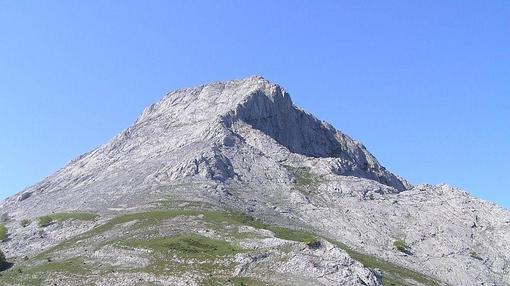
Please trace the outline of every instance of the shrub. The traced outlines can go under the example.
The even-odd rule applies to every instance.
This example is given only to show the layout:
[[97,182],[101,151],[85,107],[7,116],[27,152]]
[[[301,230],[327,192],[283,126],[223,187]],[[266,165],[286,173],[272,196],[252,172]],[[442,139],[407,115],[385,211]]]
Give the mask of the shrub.
[[308,247],[313,248],[319,248],[321,245],[320,240],[316,237],[309,237],[303,241]]
[[393,244],[396,249],[401,252],[405,252],[407,248],[407,246],[404,240],[400,239],[395,241],[394,242]]
[[23,219],[20,221],[20,225],[23,227],[28,227],[26,226],[30,225],[31,221],[27,219]]
[[53,222],[53,220],[51,216],[42,216],[38,218],[38,226],[41,227],[45,227],[49,225]]
[[294,176],[296,185],[301,188],[317,188],[321,181],[320,177],[310,172],[310,168],[306,167],[295,167],[287,165],[283,166]]
[[7,238],[8,231],[6,227],[4,226],[6,225],[0,224],[0,240],[2,240],[2,241]]
[[317,238],[315,235],[306,231],[286,228],[282,227],[268,227],[268,230],[272,231],[276,237],[281,239],[294,241],[306,243],[316,240]]

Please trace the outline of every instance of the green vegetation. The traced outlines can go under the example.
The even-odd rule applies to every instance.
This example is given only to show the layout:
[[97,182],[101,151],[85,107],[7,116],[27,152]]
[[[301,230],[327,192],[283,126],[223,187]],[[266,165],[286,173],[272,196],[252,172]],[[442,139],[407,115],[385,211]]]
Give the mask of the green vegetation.
[[138,248],[146,248],[161,252],[173,251],[178,252],[180,257],[213,257],[229,255],[237,253],[239,250],[235,248],[226,241],[214,239],[203,236],[192,234],[179,234],[169,237],[159,238],[148,240],[131,240],[123,243],[127,246]]
[[38,220],[38,226],[42,228],[43,227],[45,227],[49,225],[53,222],[53,218],[52,220],[51,216],[40,216],[42,217],[38,217],[37,222]]
[[29,271],[32,273],[42,272],[45,273],[50,273],[63,272],[76,274],[80,274],[84,275],[90,272],[89,268],[83,261],[78,258],[73,258],[68,260],[57,262],[46,262],[33,267]]
[[[229,218],[228,222],[242,225],[246,225],[251,226],[258,229],[265,229],[269,230],[274,233],[275,236],[281,239],[295,241],[304,243],[311,247],[317,246],[319,242],[318,238],[313,233],[306,231],[286,228],[284,227],[272,226],[264,223],[250,216],[243,213],[237,212],[232,212],[227,215],[220,213],[216,213],[215,216],[222,216],[226,218]],[[211,213],[207,218],[211,219]]]
[[401,252],[405,252],[407,250],[407,246],[404,240],[400,239],[399,239],[395,241],[394,242],[393,244],[396,249],[397,250]]
[[[308,231],[292,229],[267,224],[241,212],[220,212],[196,209],[175,209],[163,211],[152,211],[140,213],[132,213],[115,217],[105,223],[60,244],[34,257],[29,261],[38,261],[31,268],[23,269],[24,275],[18,274],[26,279],[39,278],[52,271],[52,267],[72,274],[81,275],[80,271],[90,271],[90,265],[86,265],[80,270],[81,262],[75,258],[70,261],[48,262],[46,258],[53,257],[55,252],[78,247],[90,247],[93,241],[93,247],[97,249],[105,245],[152,250],[150,265],[142,268],[126,270],[115,269],[115,271],[124,271],[150,273],[157,275],[164,275],[192,272],[212,274],[205,280],[203,285],[224,285],[227,281],[239,285],[267,285],[260,281],[242,277],[230,278],[230,270],[233,266],[225,258],[247,250],[240,249],[234,245],[224,240],[219,240],[191,233],[178,233],[172,236],[160,237],[159,232],[150,230],[167,220],[182,216],[198,216],[210,227],[215,229],[221,233],[228,233],[227,238],[237,234],[237,228],[231,225],[245,225],[260,229],[266,229],[272,231],[278,238],[305,243],[310,247],[316,247],[321,238]],[[377,268],[383,272],[383,285],[409,285],[409,281],[414,281],[423,285],[441,285],[435,280],[422,274],[372,256],[356,251],[341,243],[331,241],[347,252],[353,258],[369,268]],[[110,239],[103,233],[115,230],[129,231],[129,235]],[[104,271],[112,271],[112,268],[93,269],[95,274]],[[130,222],[128,229],[121,225]],[[14,275],[15,271],[9,270],[9,275]],[[33,273],[40,273],[34,277]],[[29,284],[30,280],[23,280]]]
[[39,217],[38,220],[38,226],[41,227],[45,227],[56,221],[75,220],[88,221],[92,221],[96,220],[99,216],[95,214],[90,213],[78,212],[69,212],[67,213],[57,213],[49,215]]
[[27,219],[23,219],[20,221],[20,225],[25,228],[26,227],[29,225],[30,225],[31,221]]
[[289,240],[293,241],[302,242],[310,246],[314,245],[318,242],[318,238],[316,236],[309,232],[305,231],[286,228],[280,227],[271,227],[271,226],[267,228],[272,231],[275,235],[277,237],[281,239]]
[[[45,261],[33,266],[18,266],[12,269],[2,272],[0,280],[3,285],[47,285],[46,278],[57,275],[55,273],[71,274],[75,279],[80,280],[80,277],[84,277],[90,275],[92,270],[91,265],[87,265],[79,258],[72,258],[67,260],[56,262]],[[74,285],[79,285],[76,280]]]
[[110,220],[106,223],[92,229],[84,233],[62,243],[46,251],[42,254],[64,248],[74,246],[77,241],[81,241],[101,234],[112,229],[116,226],[125,223],[138,220],[137,225],[146,227],[150,225],[156,225],[167,219],[171,219],[180,216],[195,216],[202,215],[204,221],[210,222],[219,225],[244,225],[251,226],[258,229],[267,229],[272,231],[278,238],[307,243],[317,238],[312,234],[306,231],[294,230],[281,227],[274,227],[264,223],[250,216],[240,212],[221,212],[193,210],[170,210],[166,211],[152,211],[140,213],[132,213],[115,217]]
[[303,188],[317,188],[321,181],[319,177],[316,175],[310,172],[310,168],[304,167],[295,167],[287,165],[283,166],[295,177],[297,186]]
[[314,238],[310,238],[303,241],[307,246],[312,248],[316,248],[320,247],[321,244],[319,239],[316,237],[312,237]]
[[437,286],[441,285],[438,281],[430,277],[384,260],[355,250],[340,242],[332,241],[334,243],[339,247],[348,253],[351,258],[363,264],[366,268],[378,269],[383,272],[383,286],[405,286],[410,284],[402,281],[415,281],[423,285],[432,286]]
[[170,219],[180,215],[190,216],[200,214],[200,212],[183,210],[171,210],[167,211],[152,211],[140,213],[132,213],[118,216],[111,219],[107,222],[88,231],[63,242],[37,255],[36,258],[40,258],[44,257],[49,253],[73,247],[75,246],[77,242],[82,241],[100,235],[105,232],[109,231],[121,224],[133,221],[138,221],[139,226],[147,226],[160,223],[163,219]]
[[0,224],[0,240],[2,240],[2,241],[6,239],[8,234],[8,231],[4,224]]

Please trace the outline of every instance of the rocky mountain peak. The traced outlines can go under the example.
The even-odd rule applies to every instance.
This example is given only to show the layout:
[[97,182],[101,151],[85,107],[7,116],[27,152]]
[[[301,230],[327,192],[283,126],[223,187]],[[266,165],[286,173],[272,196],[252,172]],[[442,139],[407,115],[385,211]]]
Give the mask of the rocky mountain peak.
[[[361,144],[342,133],[329,124],[318,119],[294,105],[289,94],[281,87],[259,76],[244,79],[218,82],[191,88],[179,89],[169,93],[161,100],[147,108],[133,125],[102,146],[72,161],[58,172],[26,190],[24,194],[59,193],[67,197],[72,197],[79,193],[84,204],[92,204],[100,198],[94,197],[88,201],[85,193],[92,193],[94,189],[108,187],[108,200],[118,197],[122,199],[126,182],[119,178],[129,178],[129,182],[136,182],[142,186],[148,184],[154,189],[167,181],[198,176],[222,182],[230,180],[242,182],[254,174],[256,167],[245,163],[250,160],[257,161],[260,156],[268,158],[266,167],[256,172],[264,172],[272,168],[281,170],[286,165],[302,165],[307,168],[314,166],[315,171],[323,175],[350,176],[369,179],[390,187],[386,192],[398,192],[411,188],[410,184],[385,169]],[[285,176],[284,170],[266,176]]]
[[[232,279],[254,279],[270,285],[384,285],[391,283],[408,285],[510,285],[509,262],[510,212],[447,186],[420,185],[414,188],[404,180],[385,169],[363,145],[293,104],[289,94],[283,88],[260,77],[250,77],[245,79],[219,82],[170,92],[160,101],[147,108],[135,123],[105,144],[75,159],[62,169],[20,193],[0,202],[0,216],[8,231],[8,238],[1,242],[2,249],[21,271],[12,270],[0,278],[21,281],[11,285],[32,285],[35,278],[47,285],[80,285],[85,281],[102,285],[133,285],[153,281],[163,281],[165,285],[204,285],[204,279],[216,278],[219,285],[236,285]],[[66,273],[67,265],[57,277],[54,270],[70,263],[83,266],[83,273]],[[216,260],[195,255],[218,249]],[[167,269],[184,269],[182,273],[169,273]],[[191,245],[193,259],[185,255]],[[226,272],[225,265],[236,270]]]
[[[400,191],[410,187],[408,183],[392,174],[379,164],[375,158],[368,152],[364,146],[336,129],[326,122],[320,120],[294,105],[288,92],[277,84],[272,83],[260,76],[253,76],[246,79],[217,82],[193,88],[179,89],[169,93],[159,102],[146,109],[136,123],[134,128],[142,127],[153,131],[178,128],[185,132],[189,142],[196,142],[195,136],[220,144],[225,141],[232,142],[233,138],[241,138],[233,125],[240,122],[245,123],[252,128],[271,138],[292,153],[314,158],[325,158],[336,159],[336,166],[331,168],[335,173],[370,178],[395,188]],[[189,126],[188,131],[184,130],[185,126]],[[195,132],[200,129],[200,133]],[[188,144],[184,142],[179,144]]]
[[[271,91],[281,88],[259,76],[252,76],[245,79],[215,82],[191,88],[186,88],[178,89],[168,93],[163,99],[144,110],[143,115],[137,120],[139,122],[164,115],[175,119],[179,118],[183,121],[190,120],[194,120],[214,119],[231,111],[254,95],[260,92],[268,96],[274,94]],[[277,104],[280,102],[273,102]]]

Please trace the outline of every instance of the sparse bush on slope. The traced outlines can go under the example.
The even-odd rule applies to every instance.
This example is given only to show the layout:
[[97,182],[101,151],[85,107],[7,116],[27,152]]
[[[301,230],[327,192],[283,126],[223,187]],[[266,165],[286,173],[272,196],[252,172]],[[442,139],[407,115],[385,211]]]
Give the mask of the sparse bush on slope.
[[395,241],[394,242],[393,244],[396,249],[401,252],[405,252],[407,248],[407,246],[404,240],[400,239]]
[[45,227],[49,225],[53,222],[53,219],[49,216],[42,216],[38,218],[38,226],[41,227]]
[[30,225],[31,221],[27,219],[23,219],[20,221],[20,225],[23,227],[28,227],[26,226]]
[[6,225],[0,224],[0,240],[2,240],[2,241],[7,238],[8,232],[7,228],[4,226]]

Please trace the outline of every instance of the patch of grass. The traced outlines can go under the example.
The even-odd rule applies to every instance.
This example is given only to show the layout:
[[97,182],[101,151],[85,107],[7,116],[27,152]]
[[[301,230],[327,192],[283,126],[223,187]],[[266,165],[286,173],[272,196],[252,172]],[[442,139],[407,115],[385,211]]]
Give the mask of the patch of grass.
[[31,273],[35,273],[39,272],[48,273],[63,272],[75,274],[80,274],[85,275],[90,272],[90,268],[79,258],[73,258],[68,260],[56,262],[45,262],[41,264],[35,266],[27,270]]
[[400,239],[394,241],[393,245],[397,251],[404,252],[407,250],[407,246],[404,240]]
[[176,209],[178,210],[155,211],[151,211],[139,213],[131,213],[114,217],[107,222],[75,237],[65,241],[58,245],[47,250],[42,254],[74,246],[76,242],[94,237],[112,229],[116,226],[125,223],[133,221],[139,221],[139,224],[145,226],[158,224],[164,220],[174,218],[178,216],[194,216],[203,215],[203,219],[206,221],[218,224],[227,223],[225,224],[246,225],[256,228],[268,228],[269,226],[252,217],[239,212],[223,212],[196,210],[184,210]]
[[281,227],[268,227],[268,229],[272,231],[275,235],[277,237],[281,239],[294,241],[301,242],[308,244],[312,244],[316,242],[317,241],[317,237],[313,234],[309,232],[305,231],[292,229]]
[[345,251],[355,260],[363,264],[365,267],[374,269],[375,268],[380,269],[383,273],[383,285],[388,286],[410,285],[405,280],[412,280],[427,286],[438,286],[443,285],[438,281],[425,275],[417,272],[373,256],[362,253],[352,249],[343,243],[332,241],[332,242]]
[[220,281],[224,282],[224,278],[228,277],[235,266],[233,263],[219,257],[195,256],[184,256],[181,254],[177,254],[179,260],[176,260],[168,255],[168,253],[157,253],[151,257],[151,264],[145,268],[139,269],[140,272],[149,273],[156,275],[171,275],[180,276],[186,273],[188,274],[193,273],[198,276],[202,276],[202,282],[198,285],[225,285],[225,283],[213,283]]
[[25,272],[24,268],[18,267],[14,268],[12,268],[6,271],[2,272],[2,274],[0,277],[0,281],[1,285],[42,285],[42,279],[33,277],[33,275],[28,276]]
[[321,244],[320,241],[317,237],[311,237],[303,241],[308,247],[312,248],[316,248],[320,247]]
[[[141,271],[158,274],[198,271],[197,273],[214,273],[224,281],[228,278],[230,266],[221,263],[221,257],[232,255],[243,250],[237,249],[226,241],[213,239],[193,234],[181,234],[175,236],[145,240],[121,240],[116,242],[131,247],[151,249],[156,251],[151,257],[152,264]],[[118,216],[99,226],[64,242],[37,256],[41,258],[48,253],[68,248],[76,247],[76,243],[82,241],[89,244],[85,239],[93,239],[103,233],[112,229],[117,225],[137,220],[137,225],[144,226],[156,225],[165,220],[180,216],[192,216],[203,215],[203,220],[219,225],[245,225],[260,229],[266,229],[272,231],[277,238],[301,242],[311,245],[318,240],[317,236],[310,232],[279,227],[269,225],[241,212],[223,212],[198,210],[178,210],[154,211],[139,213],[134,213]],[[356,251],[341,243],[332,241],[346,252],[353,258],[369,268],[378,268],[383,272],[383,285],[409,285],[408,281],[415,281],[424,285],[441,285],[438,281],[425,275],[369,255]],[[248,285],[264,285],[240,278],[230,278],[234,281]],[[169,260],[169,252],[185,260],[184,263]]]
[[6,239],[8,235],[8,231],[5,225],[4,224],[0,224],[0,240],[2,240],[2,241]]
[[138,248],[146,248],[161,252],[166,252],[170,251],[178,253],[179,256],[190,257],[213,257],[231,255],[240,251],[228,243],[228,242],[194,234],[180,234],[175,236],[145,240],[131,240],[122,243],[128,246]]
[[22,226],[24,228],[31,224],[31,221],[27,219],[22,219],[20,222],[20,226]]
[[3,272],[0,278],[0,284],[5,285],[47,285],[48,283],[47,279],[55,276],[56,273],[63,273],[67,276],[89,276],[92,271],[91,265],[86,265],[80,258],[76,257],[63,261],[53,262],[47,261],[31,266],[19,266]]
[[310,246],[314,246],[318,242],[318,238],[312,233],[305,231],[301,230],[291,229],[283,227],[272,226],[241,212],[231,212],[227,213],[213,212],[205,214],[206,220],[213,221],[223,221],[227,222],[231,224],[245,225],[253,227],[259,229],[264,229],[269,230],[274,233],[275,236],[281,239],[302,242]]
[[45,227],[49,225],[53,222],[53,219],[49,216],[42,216],[37,218],[38,226],[42,228],[43,227]]
[[67,212],[65,213],[57,213],[44,216],[38,217],[38,226],[41,227],[45,227],[56,221],[75,220],[88,221],[92,221],[96,220],[99,216],[96,214],[81,212]]
[[295,167],[287,165],[283,166],[295,177],[296,181],[296,186],[303,188],[317,188],[321,181],[319,177],[316,175],[310,172],[310,168],[304,167]]
[[37,255],[35,258],[40,258],[50,253],[68,248],[74,247],[77,242],[91,238],[113,229],[116,226],[125,223],[138,220],[145,225],[157,224],[166,219],[170,219],[180,215],[184,215],[188,216],[201,214],[196,211],[174,210],[170,210],[168,211],[153,211],[138,213],[131,213],[114,217],[107,222],[92,229],[76,236],[61,243]]

